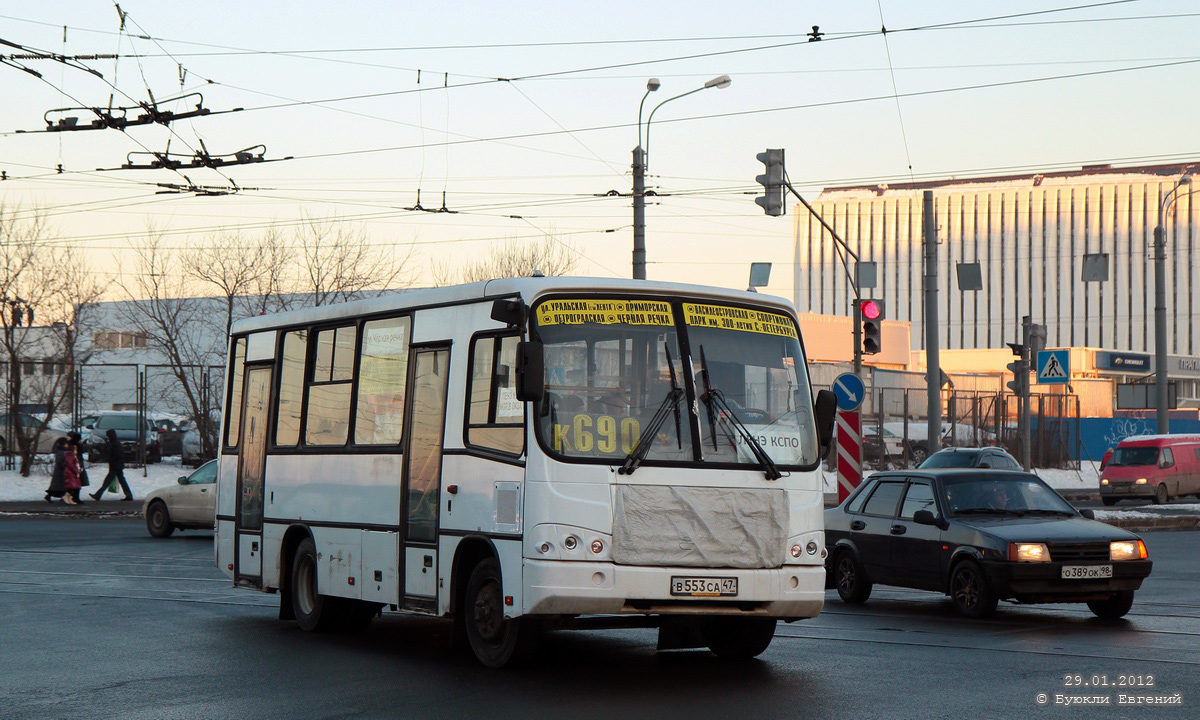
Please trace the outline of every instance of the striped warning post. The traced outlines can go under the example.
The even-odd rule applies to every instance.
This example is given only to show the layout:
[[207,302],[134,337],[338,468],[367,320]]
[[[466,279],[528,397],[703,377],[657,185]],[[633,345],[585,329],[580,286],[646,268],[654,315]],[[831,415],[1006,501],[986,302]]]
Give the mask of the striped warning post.
[[837,434],[837,487],[839,504],[845,500],[861,482],[862,474],[861,429],[860,414],[857,410],[848,412],[839,411],[836,418]]

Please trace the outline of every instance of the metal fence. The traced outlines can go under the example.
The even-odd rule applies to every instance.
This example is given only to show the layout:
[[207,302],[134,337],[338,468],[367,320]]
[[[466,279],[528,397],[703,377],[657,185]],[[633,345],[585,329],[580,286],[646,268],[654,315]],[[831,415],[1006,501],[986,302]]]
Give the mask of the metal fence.
[[[27,382],[15,399],[13,382],[3,382],[4,421],[0,423],[0,451],[4,456],[4,469],[15,468],[18,449],[14,433],[18,431],[8,409],[16,405],[21,411],[39,419],[44,417],[54,400],[59,399],[48,433],[73,428],[87,437],[86,421],[100,412],[114,410],[136,412],[139,421],[167,419],[175,426],[196,427],[211,438],[218,423],[224,385],[224,368],[220,366],[189,365],[181,367],[127,363],[85,363],[68,370],[68,381],[58,383],[54,398]],[[168,430],[176,435],[167,444],[161,436],[159,445],[166,445],[164,454],[178,454],[182,449],[182,430]],[[153,457],[145,442],[139,442],[133,465],[142,464]],[[48,442],[42,438],[36,447],[43,451]],[[201,459],[213,452],[200,449]],[[211,442],[201,444],[201,448],[211,448]]]

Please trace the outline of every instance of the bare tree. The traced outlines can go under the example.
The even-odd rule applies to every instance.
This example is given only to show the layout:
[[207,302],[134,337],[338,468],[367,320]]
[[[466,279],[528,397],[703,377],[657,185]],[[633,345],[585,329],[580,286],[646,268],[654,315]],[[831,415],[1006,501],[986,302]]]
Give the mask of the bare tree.
[[242,316],[258,314],[278,306],[279,297],[286,282],[285,274],[293,254],[290,248],[279,241],[278,231],[273,228],[258,238],[246,239],[239,235],[226,233],[207,238],[202,245],[183,252],[180,257],[181,269],[189,277],[216,290],[223,305],[225,318],[224,337],[228,337],[232,322]]
[[[53,245],[41,210],[0,207],[0,331],[0,350],[5,360],[8,390],[7,417],[1,443],[6,451],[14,448],[20,456],[20,474],[28,476],[47,425],[73,393],[71,380],[76,350],[76,324],[79,314],[100,296],[100,287],[67,250]],[[42,409],[35,416],[20,412],[24,402]],[[34,327],[35,316],[45,324]],[[25,422],[24,417],[35,417],[35,422]]]
[[123,288],[126,302],[117,306],[118,318],[124,329],[133,331],[144,338],[147,348],[157,352],[176,381],[183,400],[201,433],[204,452],[209,456],[215,452],[216,429],[212,421],[213,411],[219,406],[220,393],[206,392],[210,385],[209,371],[214,366],[223,366],[225,346],[221,341],[227,331],[226,317],[213,312],[221,305],[214,298],[195,297],[195,281],[184,271],[177,253],[163,246],[161,238],[151,233],[148,239],[135,248],[136,258],[132,274],[133,280]]
[[578,255],[574,249],[550,234],[538,241],[510,239],[480,259],[468,262],[460,268],[459,276],[462,282],[469,282],[510,277],[527,277],[538,271],[547,276],[567,275],[578,265]]
[[310,219],[294,233],[301,264],[300,276],[294,289],[314,306],[357,299],[366,291],[387,289],[396,284],[407,284],[409,279],[406,267],[411,257],[411,253],[401,257],[372,245],[367,242],[364,230],[338,222]]

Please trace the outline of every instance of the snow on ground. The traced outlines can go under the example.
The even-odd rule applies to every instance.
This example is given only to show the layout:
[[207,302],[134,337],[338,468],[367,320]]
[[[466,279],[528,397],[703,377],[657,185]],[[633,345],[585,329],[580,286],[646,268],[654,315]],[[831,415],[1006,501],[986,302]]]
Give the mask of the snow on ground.
[[[22,477],[17,470],[0,470],[0,501],[42,501],[49,482],[51,467],[48,456],[39,456],[39,460],[45,460],[35,464],[29,477]],[[126,467],[124,474],[135,499],[140,501],[152,490],[176,483],[178,477],[190,474],[194,470],[180,466],[180,457],[166,457],[161,463],[151,464],[145,468],[135,467]],[[83,489],[87,493],[97,492],[107,472],[107,464],[88,464],[88,474],[91,485]],[[119,489],[116,494],[105,493],[103,503],[118,499],[123,496]],[[88,503],[91,499],[84,496],[83,500]]]
[[[181,467],[179,457],[166,457],[161,463],[149,465],[145,468],[126,468],[125,476],[135,497],[141,499],[152,490],[175,483],[178,477],[190,474],[193,469]],[[0,470],[0,502],[41,500],[49,482],[50,466],[47,461],[35,465],[30,477],[23,479],[16,470]],[[1061,491],[1097,492],[1099,484],[1098,467],[1090,463],[1084,463],[1080,470],[1045,469],[1035,471],[1047,484]],[[92,485],[86,488],[86,492],[95,492],[107,471],[106,464],[89,465],[89,475]],[[824,472],[825,492],[836,493],[836,472]],[[106,498],[115,497],[106,493]]]

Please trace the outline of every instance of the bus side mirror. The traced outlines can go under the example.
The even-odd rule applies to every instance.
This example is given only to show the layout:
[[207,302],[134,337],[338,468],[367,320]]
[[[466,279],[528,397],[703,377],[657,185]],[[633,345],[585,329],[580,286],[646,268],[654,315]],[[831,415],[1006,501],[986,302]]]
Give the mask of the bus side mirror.
[[491,319],[502,322],[511,327],[523,328],[527,317],[527,306],[519,299],[501,299],[494,301],[490,315]]
[[517,382],[516,387],[517,399],[521,401],[540,401],[544,394],[544,359],[543,344],[538,341],[528,340],[519,342],[517,352]]
[[832,443],[835,415],[837,407],[836,395],[830,390],[819,390],[814,403],[814,411],[818,440],[820,448],[821,457],[825,457]]

